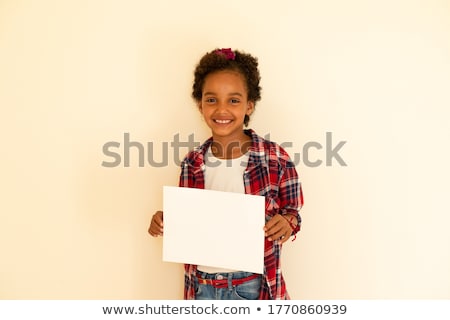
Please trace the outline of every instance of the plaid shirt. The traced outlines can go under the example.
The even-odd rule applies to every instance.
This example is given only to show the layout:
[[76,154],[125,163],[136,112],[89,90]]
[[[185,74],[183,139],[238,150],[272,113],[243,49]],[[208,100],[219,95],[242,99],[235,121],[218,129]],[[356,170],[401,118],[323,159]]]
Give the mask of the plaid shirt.
[[[265,216],[266,222],[276,214],[289,214],[297,216],[298,224],[291,234],[295,235],[300,229],[301,218],[298,212],[303,204],[303,197],[301,187],[294,164],[285,150],[275,143],[264,139],[250,129],[244,132],[252,138],[252,145],[249,150],[249,157],[248,164],[243,176],[243,180],[246,194],[265,195]],[[264,275],[259,299],[266,300],[282,300],[289,299],[281,269],[280,260],[282,244],[277,241],[269,241],[265,238],[264,251]],[[210,137],[205,143],[189,153],[181,164],[182,169],[179,183],[179,187],[199,188],[204,189],[204,171],[205,167],[204,156],[212,142]],[[185,280],[184,299],[195,299],[194,280],[196,276],[197,265],[185,264]]]

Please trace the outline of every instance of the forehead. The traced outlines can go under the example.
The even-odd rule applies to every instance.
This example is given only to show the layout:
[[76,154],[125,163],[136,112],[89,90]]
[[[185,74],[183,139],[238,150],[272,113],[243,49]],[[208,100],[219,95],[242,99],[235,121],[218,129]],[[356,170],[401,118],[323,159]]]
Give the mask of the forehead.
[[234,87],[235,90],[238,89],[246,91],[246,82],[244,76],[240,73],[236,71],[230,70],[221,70],[208,74],[205,78],[203,89],[221,88]]

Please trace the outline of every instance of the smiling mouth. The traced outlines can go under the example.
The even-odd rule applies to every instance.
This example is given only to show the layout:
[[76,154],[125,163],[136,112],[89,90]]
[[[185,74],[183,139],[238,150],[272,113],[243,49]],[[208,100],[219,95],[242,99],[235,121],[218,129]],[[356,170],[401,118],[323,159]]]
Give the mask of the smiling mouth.
[[214,122],[220,124],[226,124],[231,123],[232,120],[229,120],[215,119]]

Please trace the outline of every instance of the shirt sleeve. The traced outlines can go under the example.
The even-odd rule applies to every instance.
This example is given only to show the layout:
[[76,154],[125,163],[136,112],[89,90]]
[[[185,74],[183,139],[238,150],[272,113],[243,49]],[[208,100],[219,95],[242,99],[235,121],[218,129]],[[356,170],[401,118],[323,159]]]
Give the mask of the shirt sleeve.
[[294,235],[300,230],[301,218],[300,211],[303,205],[303,194],[300,180],[295,165],[291,160],[286,152],[281,148],[281,153],[282,157],[281,162],[281,176],[279,188],[280,210],[280,214],[284,215],[286,214],[293,215],[297,217],[297,225],[292,234]]

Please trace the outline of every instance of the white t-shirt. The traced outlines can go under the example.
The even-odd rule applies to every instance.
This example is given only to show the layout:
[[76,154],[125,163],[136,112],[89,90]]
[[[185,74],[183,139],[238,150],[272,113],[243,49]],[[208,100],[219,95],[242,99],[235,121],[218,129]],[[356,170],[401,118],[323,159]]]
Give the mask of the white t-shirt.
[[[243,175],[248,163],[248,152],[240,157],[232,159],[220,159],[214,156],[209,148],[205,156],[205,169],[204,173],[205,185],[205,189],[230,192],[245,193],[243,178]],[[216,273],[220,272],[224,273],[238,271],[228,269],[199,265],[197,269],[204,272],[211,273]]]

